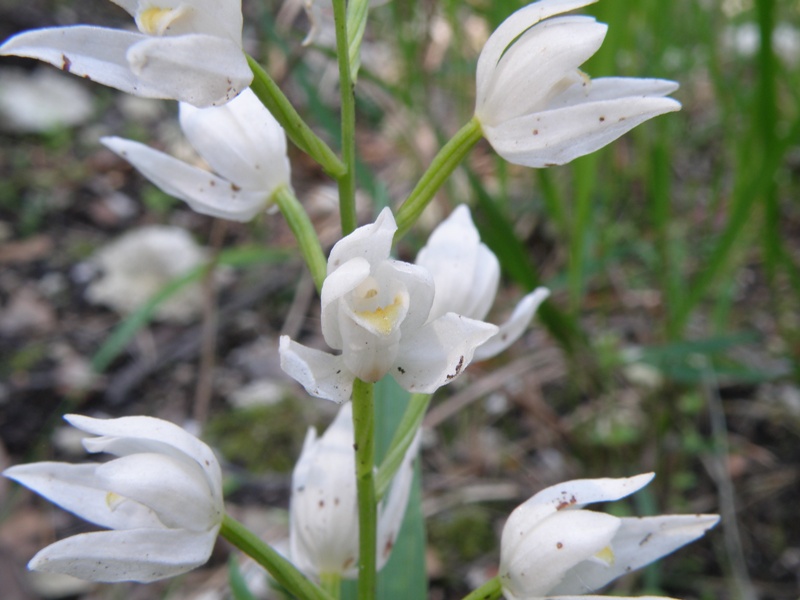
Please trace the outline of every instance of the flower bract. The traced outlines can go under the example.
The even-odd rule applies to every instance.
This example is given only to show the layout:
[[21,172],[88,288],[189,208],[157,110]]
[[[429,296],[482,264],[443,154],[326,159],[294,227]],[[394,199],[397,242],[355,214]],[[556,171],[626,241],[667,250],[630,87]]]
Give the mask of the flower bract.
[[550,487],[538,493],[513,511],[503,529],[499,575],[505,596],[512,600],[552,597],[568,598],[580,594],[591,593],[622,575],[646,565],[700,537],[720,520],[717,515],[666,515],[638,518],[619,518],[605,513],[583,510],[586,504],[618,500],[644,487],[654,477],[651,473],[628,478],[576,480]]
[[[352,404],[343,405],[335,419],[322,436],[318,437],[314,428],[309,429],[301,454],[293,473],[290,512],[290,553],[292,561],[301,571],[317,579],[323,574],[335,574],[351,578],[357,576],[358,550],[358,512],[353,441]],[[379,570],[387,561],[403,520],[413,478],[412,465],[417,453],[418,435],[406,453],[386,498],[378,507],[377,552],[376,557]]]
[[13,55],[39,59],[66,71],[137,96],[181,100],[200,107],[223,104],[233,98],[250,84],[253,76],[242,49],[242,23],[241,0],[112,0],[134,17],[138,32],[84,25],[39,29],[21,33],[7,40],[0,48],[0,55]]
[[180,125],[191,144],[216,173],[216,175],[137,142],[117,137],[107,137],[100,139],[107,147],[130,162],[146,177],[165,192],[188,203],[196,212],[235,221],[247,221],[266,208],[278,187],[290,185],[290,167],[286,147],[286,137],[283,129],[249,88],[226,105],[218,107],[197,108],[187,103],[180,103]]
[[591,3],[596,0],[540,0],[520,9],[507,18],[487,40],[478,60],[476,80],[477,93],[475,115],[481,125],[484,135],[499,155],[513,163],[536,168],[563,164],[603,147],[639,124],[655,116],[680,109],[678,101],[664,97],[678,88],[677,83],[668,80],[612,77],[591,80],[577,68],[598,50],[608,27],[587,16],[555,16]]
[[312,396],[343,402],[350,398],[355,377],[367,382],[375,382],[390,373],[405,390],[429,394],[456,378],[472,360],[475,349],[492,337],[499,330],[496,326],[452,312],[432,317],[431,310],[434,299],[434,281],[428,270],[420,266],[390,259],[389,255],[396,225],[390,209],[384,209],[374,223],[357,229],[334,246],[328,261],[327,275],[321,291],[321,326],[326,343],[341,354],[335,355],[305,347],[283,335],[280,343],[281,365],[284,371],[301,383]]
[[106,582],[131,581],[149,582],[183,573],[204,564],[209,558],[224,516],[221,471],[212,449],[179,427],[164,420],[143,416],[103,420],[68,414],[65,418],[75,427],[96,436],[83,440],[88,452],[106,452],[118,457],[106,463],[78,464],[43,462],[15,466],[5,470],[4,474],[85,520],[110,530],[80,534],[53,543],[36,554],[27,566],[34,570],[65,574],[88,580]]

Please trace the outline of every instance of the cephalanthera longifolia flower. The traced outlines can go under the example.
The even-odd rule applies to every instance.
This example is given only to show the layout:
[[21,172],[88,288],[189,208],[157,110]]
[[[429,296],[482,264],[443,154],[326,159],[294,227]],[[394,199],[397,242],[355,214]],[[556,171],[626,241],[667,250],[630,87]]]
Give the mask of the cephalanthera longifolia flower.
[[238,221],[248,221],[268,205],[274,193],[280,186],[290,186],[290,166],[286,151],[286,138],[284,130],[249,88],[228,104],[218,107],[198,108],[186,103],[180,103],[180,126],[191,144],[219,176],[189,164],[137,142],[116,137],[101,138],[102,143],[135,166],[146,177],[165,192],[186,202],[197,212],[221,218]]
[[587,16],[554,16],[592,3],[596,0],[541,0],[520,9],[507,18],[488,39],[480,55],[477,67],[477,94],[475,114],[488,141],[501,156],[510,162],[531,167],[544,167],[563,164],[603,147],[644,121],[661,114],[681,109],[678,101],[663,97],[679,87],[675,82],[656,79],[622,78],[590,79],[577,68],[598,50],[606,34],[607,26]]
[[[354,429],[352,421],[352,403],[344,404],[335,419],[319,439],[314,428],[309,429],[301,455],[293,472],[290,514],[290,551],[292,562],[303,572],[318,579],[326,573],[350,577],[356,576],[358,559],[358,514],[355,470]],[[413,478],[412,464],[417,452],[419,434],[406,453],[384,502],[378,506],[377,563],[379,570],[387,562],[404,517]]]
[[106,452],[119,457],[106,463],[80,464],[41,462],[11,467],[3,473],[63,508],[93,523],[112,530],[80,534],[51,544],[35,555],[28,565],[33,570],[67,574],[83,579],[104,582],[133,581],[148,582],[183,573],[204,564],[209,558],[224,516],[220,467],[210,448],[178,426],[159,419],[141,416],[105,420],[67,414],[66,420],[79,429],[98,436],[83,440],[88,452]]
[[[482,242],[472,220],[469,208],[465,205],[461,205],[433,231],[425,247],[421,249],[416,259],[416,264],[425,268],[432,274],[435,285],[435,295],[429,318],[433,319],[448,312],[456,313],[473,319],[484,320],[495,300],[500,279],[500,267],[498,259]],[[540,287],[524,297],[518,304],[508,321],[502,325],[494,336],[477,348],[474,354],[474,360],[482,360],[490,358],[505,350],[523,334],[540,304],[549,296],[549,290]]]
[[199,107],[224,104],[249,85],[253,77],[242,49],[242,24],[241,0],[111,0],[134,17],[139,33],[94,26],[75,26],[40,29],[21,33],[7,40],[0,48],[0,54],[22,56],[42,60],[66,71],[137,96],[181,100]]
[[475,350],[499,331],[496,326],[452,312],[432,316],[435,289],[433,276],[426,268],[388,258],[397,226],[389,208],[382,211],[375,223],[361,227],[338,242],[332,250],[328,262],[327,274],[321,293],[321,325],[326,344],[342,353],[334,355],[304,347],[283,335],[280,344],[281,367],[291,376],[301,383],[311,395],[340,402],[349,400],[355,377],[368,382],[376,382],[388,373],[405,389],[413,392],[430,393],[456,378],[472,360]]
[[591,593],[618,577],[648,564],[699,538],[719,521],[718,515],[666,515],[638,518],[619,518],[603,513],[583,510],[585,504],[618,500],[644,487],[655,476],[651,473],[627,478],[574,480],[544,489],[514,510],[505,525],[502,533],[499,577],[506,597],[515,600],[558,596],[563,600],[579,594]]

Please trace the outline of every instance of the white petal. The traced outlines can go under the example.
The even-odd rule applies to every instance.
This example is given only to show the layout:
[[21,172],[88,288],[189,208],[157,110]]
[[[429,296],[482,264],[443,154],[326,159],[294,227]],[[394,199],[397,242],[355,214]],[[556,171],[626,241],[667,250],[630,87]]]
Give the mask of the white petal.
[[579,508],[587,504],[617,500],[633,493],[648,484],[654,477],[654,473],[647,473],[628,478],[609,478],[573,480],[546,488],[533,496],[514,510],[507,521],[503,533],[501,544],[510,555],[516,552],[516,545],[522,541],[519,537],[507,537],[506,532],[518,531],[532,526],[559,511]]
[[613,564],[607,566],[594,561],[581,563],[572,569],[561,584],[551,591],[555,594],[575,594],[596,590],[613,580],[627,573],[640,568],[699,538],[719,521],[718,515],[664,515],[655,517],[635,518],[623,518],[621,526],[611,543],[614,559]]
[[280,343],[280,360],[283,371],[300,383],[312,396],[341,403],[350,399],[354,379],[354,375],[347,370],[341,357],[333,355],[306,347],[293,341],[287,336],[281,336]]
[[[620,525],[620,519],[604,513],[580,510],[555,513],[546,519],[531,526],[523,522],[517,527],[504,527],[499,573],[502,586],[516,597],[540,597],[545,595],[560,582],[568,570],[596,554],[608,546]],[[520,541],[511,547],[507,543],[511,539]]]
[[512,45],[497,65],[490,84],[491,89],[483,105],[476,107],[476,114],[484,125],[492,126],[528,113],[546,108],[548,100],[561,90],[561,86],[569,86],[578,67],[582,64],[600,48],[607,30],[607,25],[598,23],[591,17],[562,17],[548,20],[528,31]]
[[371,267],[369,262],[364,258],[356,257],[345,262],[332,272],[325,278],[321,292],[321,327],[324,339],[330,347],[340,351],[344,347],[340,328],[338,303],[369,277]]
[[614,100],[631,97],[660,97],[665,96],[677,90],[680,86],[676,82],[669,80],[646,78],[607,77],[594,79],[585,79],[577,85],[573,85],[554,98],[547,108],[551,109],[560,108],[586,102],[594,102],[608,100]]
[[[219,464],[211,448],[179,426],[161,419],[145,416],[136,416],[111,419],[97,419],[80,415],[70,414],[63,417],[73,426],[81,430],[94,435],[155,441],[173,447],[192,459],[203,469],[212,489],[221,491],[222,479]],[[85,439],[84,444],[88,451],[102,451],[102,448],[91,449],[90,445],[100,440]]]
[[591,4],[597,0],[543,0],[538,2],[534,2],[518,10],[511,15],[494,31],[485,44],[478,61],[476,78],[478,95],[476,105],[481,107],[484,103],[486,95],[491,91],[489,80],[495,67],[510,44],[523,33],[538,22],[554,15],[566,12]]
[[52,502],[86,520],[100,526],[113,529],[146,528],[157,528],[163,526],[152,510],[136,502],[118,502],[110,496],[107,489],[101,487],[95,473],[99,465],[93,464],[78,465],[54,462],[40,462],[11,467],[3,472],[4,476],[11,478]]
[[472,221],[468,207],[462,204],[433,231],[426,244],[417,255],[416,263],[430,271],[435,283],[435,297],[429,318],[434,319],[448,312],[453,312],[475,319],[483,319],[488,312],[494,300],[499,282],[500,271],[497,259],[480,241],[479,234]]
[[409,306],[400,326],[403,335],[417,330],[425,324],[430,318],[431,308],[434,298],[435,291],[433,278],[428,270],[413,264],[394,260],[385,260],[376,270],[376,278],[380,281],[391,281],[405,289],[409,299]]
[[254,190],[263,190],[265,197],[269,197],[277,186],[290,184],[290,169],[286,148],[286,137],[282,128],[249,88],[224,106],[200,109],[183,102],[180,107],[180,121],[182,130],[192,145],[209,164],[216,173],[243,188]]
[[134,74],[127,59],[127,52],[133,46],[148,38],[142,34],[91,26],[73,26],[69,27],[39,29],[21,33],[7,40],[0,48],[0,55],[14,55],[38,59],[49,63],[65,71],[135,95],[151,98],[170,98],[159,86],[146,83]]
[[459,376],[471,361],[476,347],[491,337],[497,330],[496,326],[452,313],[448,313],[407,336],[402,337],[399,354],[391,371],[392,375],[404,389],[413,392],[430,393]]
[[322,572],[354,574],[358,555],[358,519],[355,471],[355,454],[353,448],[352,404],[345,403],[334,420],[322,436],[315,440],[311,432],[293,473],[290,515],[290,540],[292,561],[304,572],[316,575]]
[[152,529],[139,529],[131,531],[107,531],[83,534],[67,538],[46,547],[33,557],[28,566],[33,570],[70,575],[81,579],[104,582],[132,581],[149,582],[184,573],[205,563],[210,555],[217,535],[218,528],[208,532],[196,533],[180,530]]
[[116,459],[98,466],[96,472],[97,479],[104,488],[124,498],[129,498],[154,510],[164,525],[169,528],[181,528],[193,531],[206,531],[221,523],[223,515],[222,500],[211,488],[201,467],[195,462],[187,458],[181,460],[161,454],[139,453]]
[[388,258],[390,253],[393,237],[397,227],[391,211],[387,206],[379,215],[375,222],[358,228],[350,234],[335,244],[329,256],[327,273],[329,275],[349,260],[358,257],[367,260],[370,265],[374,266]]
[[199,213],[230,220],[243,222],[251,220],[255,215],[264,211],[269,199],[269,192],[261,189],[245,189],[202,169],[192,166],[166,154],[134,141],[116,137],[103,137],[101,142],[130,163],[147,178],[166,193],[187,202],[192,209]]
[[503,351],[520,338],[525,331],[539,306],[549,295],[549,289],[539,287],[527,295],[520,301],[509,319],[502,325],[497,333],[475,351],[474,361],[480,361],[493,357]]
[[223,104],[234,98],[249,85],[254,77],[240,46],[228,39],[202,34],[191,34],[174,37],[148,37],[130,48],[126,56],[133,71],[145,84],[162,92],[163,96],[192,104],[201,107]]
[[680,109],[680,104],[671,98],[651,97],[635,97],[573,105],[565,108],[529,114],[493,127],[484,127],[485,135],[497,153],[511,163],[538,168],[563,164],[605,146],[636,126],[653,117]]
[[413,461],[416,457],[421,437],[421,430],[418,430],[414,439],[410,445],[394,478],[390,489],[379,509],[377,537],[377,561],[379,570],[384,566],[390,557],[391,551],[396,541],[403,522],[414,477]]

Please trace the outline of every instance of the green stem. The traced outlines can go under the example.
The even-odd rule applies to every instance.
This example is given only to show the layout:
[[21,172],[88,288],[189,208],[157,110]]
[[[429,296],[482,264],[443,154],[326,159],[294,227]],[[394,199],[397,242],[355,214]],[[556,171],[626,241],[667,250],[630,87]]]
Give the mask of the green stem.
[[463,600],[494,600],[498,599],[504,594],[498,577],[494,577],[466,596],[465,596]]
[[359,557],[358,600],[374,600],[376,587],[377,503],[375,493],[374,470],[375,446],[374,384],[355,379],[352,398],[353,419],[355,438],[357,491],[359,518]]
[[350,68],[349,42],[347,32],[346,0],[333,0],[333,5],[337,46],[341,109],[342,157],[347,171],[338,180],[341,227],[343,237],[355,229],[357,222],[355,207],[355,192],[356,188],[355,175],[355,109],[354,88]]
[[233,545],[252,558],[266,569],[275,580],[295,596],[304,600],[334,600],[331,596],[307,578],[286,559],[238,521],[226,514],[222,523],[220,534]]
[[386,455],[375,476],[375,490],[377,501],[382,499],[389,487],[397,471],[401,465],[407,451],[413,441],[425,415],[432,396],[428,394],[412,394],[405,412],[400,423],[397,428]]
[[295,145],[318,162],[331,177],[338,179],[344,176],[347,172],[347,167],[336,155],[325,142],[318,137],[303,120],[272,78],[268,74],[252,57],[247,56],[248,63],[255,76],[250,86],[254,93],[285,130],[288,136]]
[[339,600],[341,596],[341,574],[336,572],[325,572],[320,574],[320,586],[335,600]]
[[407,232],[420,216],[444,182],[462,161],[483,135],[480,123],[474,116],[470,121],[461,128],[441,149],[408,197],[395,214],[398,229],[395,235],[395,240],[400,239]]
[[287,186],[282,186],[275,191],[273,199],[286,219],[299,244],[302,253],[314,280],[317,291],[321,291],[324,280],[326,276],[327,262],[318,237],[305,210],[298,200]]

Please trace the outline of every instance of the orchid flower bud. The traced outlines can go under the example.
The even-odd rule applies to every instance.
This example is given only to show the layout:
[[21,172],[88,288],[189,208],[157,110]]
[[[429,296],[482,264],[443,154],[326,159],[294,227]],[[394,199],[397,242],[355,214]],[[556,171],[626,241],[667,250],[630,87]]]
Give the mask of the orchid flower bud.
[[85,25],[39,29],[21,33],[7,40],[0,48],[0,55],[13,55],[39,59],[66,71],[137,96],[185,101],[199,107],[224,104],[233,98],[249,85],[253,76],[242,49],[242,24],[241,0],[186,0],[180,3],[167,0],[112,0],[134,17],[139,33]]
[[103,420],[68,414],[65,419],[79,429],[98,436],[83,441],[87,452],[106,452],[119,457],[106,463],[80,464],[41,462],[10,467],[2,473],[83,519],[111,530],[79,534],[53,543],[36,554],[27,566],[33,570],[64,574],[87,580],[105,582],[134,581],[149,582],[184,573],[205,563],[209,558],[224,516],[221,470],[212,450],[205,444],[176,425],[159,419],[143,416]]
[[250,220],[269,205],[276,190],[283,186],[290,186],[290,166],[287,154],[285,132],[249,88],[228,104],[218,107],[198,108],[186,103],[180,104],[180,126],[192,145],[218,175],[189,164],[137,142],[117,137],[103,137],[101,142],[133,165],[152,182],[168,194],[183,200],[196,212],[225,219],[244,222]]
[[[435,285],[435,295],[429,318],[435,318],[448,312],[453,312],[473,319],[484,320],[495,300],[500,279],[500,267],[498,259],[481,240],[473,221],[468,206],[462,204],[455,209],[452,214],[434,229],[427,243],[417,255],[416,264],[425,268],[432,274]],[[520,301],[509,319],[500,327],[496,334],[476,349],[473,360],[485,360],[502,352],[521,337],[539,306],[549,295],[547,288],[539,287],[527,295]]]
[[622,575],[646,565],[699,538],[719,521],[718,515],[667,515],[639,518],[622,518],[583,509],[586,504],[618,500],[640,489],[652,480],[654,474],[650,473],[628,478],[575,480],[547,488],[535,495],[512,512],[503,529],[499,575],[505,596],[511,600],[554,597],[571,598],[579,594],[591,593]]
[[488,39],[478,59],[476,82],[477,92],[475,115],[481,125],[484,135],[498,154],[511,163],[538,168],[564,164],[601,148],[648,119],[681,108],[677,100],[663,97],[679,88],[675,82],[657,79],[623,78],[603,78],[592,80],[578,69],[602,44],[608,27],[587,16],[554,16],[592,3],[596,0],[540,0],[522,8],[508,17]]
[[[359,539],[358,511],[353,440],[352,403],[343,405],[335,419],[322,436],[318,437],[314,428],[309,429],[301,454],[293,473],[290,513],[290,552],[293,563],[303,572],[317,579],[326,573],[352,578],[357,575]],[[384,502],[378,506],[377,547],[377,565],[380,570],[388,560],[404,517],[413,478],[412,464],[417,452],[419,439],[418,435],[407,451]]]

